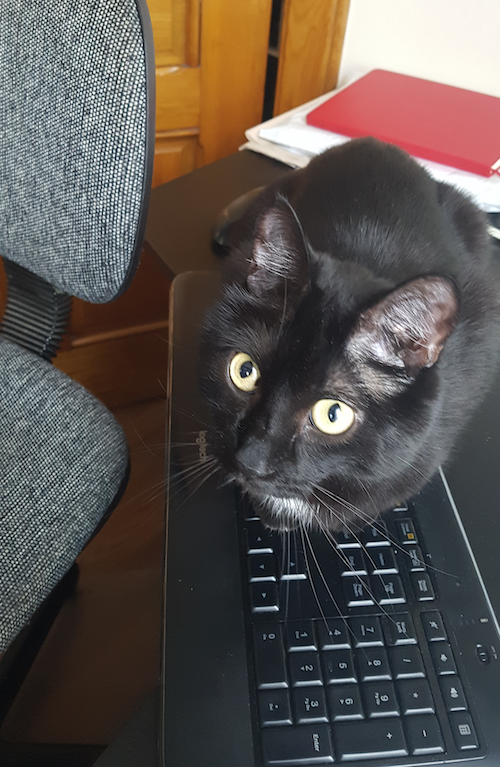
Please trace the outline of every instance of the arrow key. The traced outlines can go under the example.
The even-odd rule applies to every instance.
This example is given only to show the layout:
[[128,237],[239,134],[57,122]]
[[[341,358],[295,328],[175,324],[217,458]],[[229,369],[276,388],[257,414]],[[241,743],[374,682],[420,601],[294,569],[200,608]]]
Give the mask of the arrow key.
[[258,582],[250,584],[251,598],[252,612],[260,613],[263,612],[276,612],[279,610],[276,584],[272,582]]

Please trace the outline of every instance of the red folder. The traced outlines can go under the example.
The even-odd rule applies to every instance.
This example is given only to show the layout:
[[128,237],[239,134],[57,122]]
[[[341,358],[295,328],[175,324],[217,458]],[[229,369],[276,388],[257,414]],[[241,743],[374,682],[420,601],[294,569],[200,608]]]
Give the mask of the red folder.
[[485,176],[500,171],[500,98],[383,70],[373,70],[336,94],[307,115],[308,124],[353,138],[370,135],[386,142],[395,144],[415,156]]

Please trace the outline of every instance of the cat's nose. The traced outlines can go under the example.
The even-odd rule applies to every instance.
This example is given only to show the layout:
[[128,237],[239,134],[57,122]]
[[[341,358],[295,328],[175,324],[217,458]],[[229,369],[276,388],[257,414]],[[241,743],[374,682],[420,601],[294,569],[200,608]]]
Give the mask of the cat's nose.
[[240,470],[247,478],[254,477],[264,478],[272,476],[276,471],[270,467],[269,458],[269,449],[263,441],[259,439],[248,439],[242,447],[238,449],[235,455],[236,461]]

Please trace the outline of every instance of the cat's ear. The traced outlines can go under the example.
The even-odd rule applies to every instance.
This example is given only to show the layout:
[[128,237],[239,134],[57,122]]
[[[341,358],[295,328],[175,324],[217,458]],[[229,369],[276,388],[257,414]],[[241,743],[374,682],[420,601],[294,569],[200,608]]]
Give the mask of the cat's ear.
[[453,285],[449,280],[438,277],[424,277],[415,280],[393,291],[378,303],[361,314],[357,324],[349,338],[347,348],[350,355],[356,359],[370,360],[381,365],[397,369],[403,369],[409,378],[414,378],[421,369],[430,367],[436,363],[447,339],[455,325],[458,313],[458,299]]
[[304,292],[308,285],[308,258],[307,249],[301,228],[292,210],[284,203],[274,206],[263,213],[257,223],[253,244],[247,281],[247,285],[250,291],[259,296],[264,296],[270,293],[286,293],[289,297],[295,294]]

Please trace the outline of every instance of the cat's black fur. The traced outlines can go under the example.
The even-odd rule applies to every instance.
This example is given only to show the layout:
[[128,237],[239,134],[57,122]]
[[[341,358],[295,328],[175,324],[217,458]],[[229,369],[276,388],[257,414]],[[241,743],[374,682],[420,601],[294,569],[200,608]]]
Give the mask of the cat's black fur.
[[[202,387],[214,417],[212,447],[228,477],[248,492],[264,522],[285,529],[298,525],[361,526],[387,508],[417,492],[447,459],[458,434],[480,400],[496,363],[498,344],[498,290],[491,265],[491,252],[484,215],[454,188],[436,182],[404,152],[371,139],[360,139],[323,153],[306,168],[292,173],[260,195],[240,222],[236,241],[225,261],[225,286],[221,299],[207,318],[201,346]],[[320,431],[310,419],[313,403],[326,398],[346,402],[355,412],[354,425],[345,433],[334,437]],[[239,391],[229,376],[229,363],[237,351],[247,353],[258,366],[261,377],[254,392]]]

